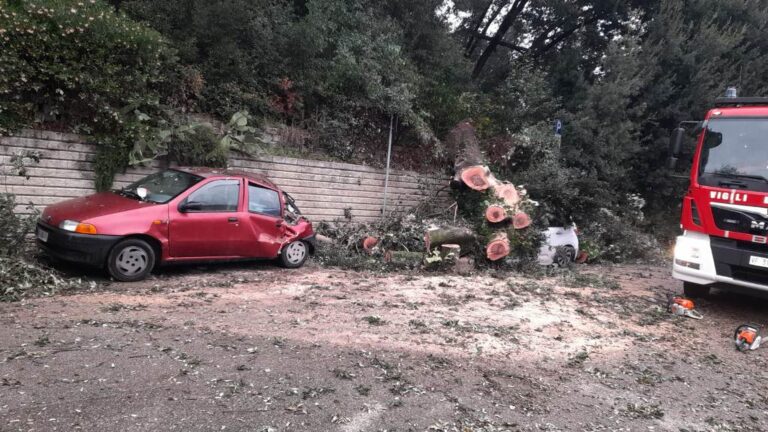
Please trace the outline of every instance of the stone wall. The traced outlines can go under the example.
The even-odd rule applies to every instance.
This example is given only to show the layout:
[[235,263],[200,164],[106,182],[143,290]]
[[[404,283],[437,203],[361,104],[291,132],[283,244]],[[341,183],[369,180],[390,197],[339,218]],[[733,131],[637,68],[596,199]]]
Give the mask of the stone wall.
[[[317,221],[344,218],[347,209],[354,221],[369,222],[381,216],[383,202],[385,171],[360,165],[272,156],[263,156],[249,159],[233,155],[229,164],[232,168],[264,174],[295,198],[299,207],[308,218]],[[82,196],[94,192],[94,174],[91,168],[96,149],[77,135],[42,131],[23,131],[11,137],[0,137],[0,171],[7,171],[11,156],[27,150],[40,151],[41,161],[28,169],[29,178],[7,175],[0,179],[0,192],[9,192],[17,195],[17,212],[28,213],[28,202],[39,208],[69,198]],[[407,210],[428,197],[436,196],[448,202],[447,177],[391,169],[390,176],[387,209]],[[117,177],[114,187],[121,187],[157,170],[160,166],[155,162],[152,166],[132,168]]]

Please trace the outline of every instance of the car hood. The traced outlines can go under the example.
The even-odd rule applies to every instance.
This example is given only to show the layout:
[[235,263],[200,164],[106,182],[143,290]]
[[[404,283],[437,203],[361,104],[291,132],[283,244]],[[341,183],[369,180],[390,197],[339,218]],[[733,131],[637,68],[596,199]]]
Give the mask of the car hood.
[[68,200],[46,207],[41,216],[42,221],[50,225],[57,226],[64,220],[71,220],[79,222],[87,222],[92,219],[100,217],[157,205],[156,203],[145,202],[125,197],[112,192],[104,192]]

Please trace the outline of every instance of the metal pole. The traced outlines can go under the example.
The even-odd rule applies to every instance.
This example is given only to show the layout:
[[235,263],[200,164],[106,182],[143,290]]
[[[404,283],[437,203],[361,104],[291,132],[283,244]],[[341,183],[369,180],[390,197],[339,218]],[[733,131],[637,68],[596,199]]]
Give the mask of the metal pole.
[[387,199],[388,189],[388,183],[390,171],[391,150],[392,148],[393,132],[394,116],[392,113],[391,117],[389,134],[387,155],[386,170],[385,178],[384,193],[382,212],[382,215],[386,214]]

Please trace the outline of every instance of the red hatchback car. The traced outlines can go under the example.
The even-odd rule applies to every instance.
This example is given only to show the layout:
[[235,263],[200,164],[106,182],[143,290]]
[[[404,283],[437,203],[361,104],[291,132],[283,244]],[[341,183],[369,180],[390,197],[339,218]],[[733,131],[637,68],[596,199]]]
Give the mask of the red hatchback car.
[[241,172],[198,169],[171,169],[150,175],[122,189],[64,201],[47,207],[38,221],[36,235],[38,244],[49,255],[62,260],[106,268],[115,279],[122,281],[137,281],[145,278],[156,265],[184,262],[253,259],[278,259],[284,267],[299,268],[316,247],[312,224],[301,215],[292,198],[263,176]]

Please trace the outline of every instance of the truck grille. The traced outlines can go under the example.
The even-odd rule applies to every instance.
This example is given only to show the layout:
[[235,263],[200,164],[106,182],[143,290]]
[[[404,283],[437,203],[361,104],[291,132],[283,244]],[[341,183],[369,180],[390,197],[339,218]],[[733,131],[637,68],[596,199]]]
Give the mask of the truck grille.
[[721,276],[729,277],[738,280],[755,283],[768,285],[768,269],[763,269],[749,265],[749,260],[750,256],[757,256],[768,257],[768,245],[736,240],[716,237],[710,237],[710,242],[714,260],[716,273]]

